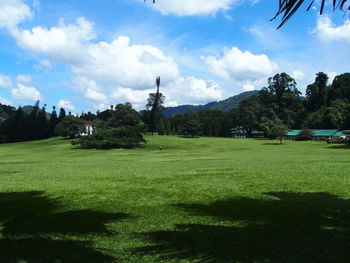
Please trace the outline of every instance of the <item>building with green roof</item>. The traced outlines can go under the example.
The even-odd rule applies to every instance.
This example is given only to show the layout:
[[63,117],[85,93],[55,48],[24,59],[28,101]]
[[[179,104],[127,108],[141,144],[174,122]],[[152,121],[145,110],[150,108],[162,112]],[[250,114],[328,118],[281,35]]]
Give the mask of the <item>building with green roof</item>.
[[330,139],[334,139],[333,138],[338,131],[337,129],[319,129],[321,130],[316,129],[311,131],[313,131],[313,133],[312,135],[314,140]]
[[289,130],[288,132],[287,130],[285,134],[286,138],[290,139],[295,140],[298,135],[299,135],[302,130]]

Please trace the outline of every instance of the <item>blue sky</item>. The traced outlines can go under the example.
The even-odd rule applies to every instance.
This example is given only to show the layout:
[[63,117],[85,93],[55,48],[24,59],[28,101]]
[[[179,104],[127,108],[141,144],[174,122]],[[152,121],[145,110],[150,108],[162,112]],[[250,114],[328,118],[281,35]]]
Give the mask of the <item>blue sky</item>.
[[18,106],[32,104],[38,99],[50,107],[54,105],[78,113],[83,111],[103,109],[117,103],[130,102],[138,109],[143,109],[149,93],[155,91],[155,77],[161,75],[161,90],[166,96],[166,105],[200,104],[223,99],[247,90],[259,89],[267,84],[267,78],[279,72],[286,72],[296,79],[300,91],[304,92],[307,84],[312,83],[316,72],[325,71],[332,81],[335,75],[349,71],[350,62],[348,55],[350,48],[350,21],[339,11],[333,13],[331,8],[327,7],[324,16],[318,16],[317,5],[309,12],[305,13],[306,5],[281,29],[276,30],[280,20],[269,21],[277,9],[278,1],[264,0],[158,0],[155,5],[138,0],[0,0],[0,103]]

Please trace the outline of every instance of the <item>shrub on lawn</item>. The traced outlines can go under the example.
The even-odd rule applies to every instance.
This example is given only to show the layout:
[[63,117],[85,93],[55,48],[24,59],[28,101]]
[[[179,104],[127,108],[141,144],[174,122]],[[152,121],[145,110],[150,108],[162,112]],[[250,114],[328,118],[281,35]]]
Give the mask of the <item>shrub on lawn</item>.
[[309,129],[305,129],[303,130],[296,136],[296,140],[298,141],[302,141],[311,140],[312,138],[312,134],[313,134],[312,130]]
[[79,138],[77,141],[72,142],[73,145],[80,145],[81,148],[86,149],[106,149],[121,148],[125,148],[129,149],[135,147],[141,143],[146,143],[142,135],[137,127],[126,126],[119,128],[111,128],[99,129],[91,135]]
[[339,144],[350,144],[350,138],[335,137],[337,138],[333,138],[332,143]]

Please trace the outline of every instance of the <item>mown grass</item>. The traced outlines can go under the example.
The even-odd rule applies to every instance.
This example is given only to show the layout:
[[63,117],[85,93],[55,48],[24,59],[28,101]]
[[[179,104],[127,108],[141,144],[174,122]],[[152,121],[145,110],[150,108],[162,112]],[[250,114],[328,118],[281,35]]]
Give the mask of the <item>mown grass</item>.
[[77,262],[220,262],[350,262],[350,149],[321,142],[300,142],[286,141],[284,145],[275,145],[273,141],[265,140],[218,138],[184,138],[165,136],[149,136],[147,145],[131,150],[115,150],[105,151],[77,149],[70,145],[70,141],[57,138],[34,142],[0,145],[0,262],[56,263]]

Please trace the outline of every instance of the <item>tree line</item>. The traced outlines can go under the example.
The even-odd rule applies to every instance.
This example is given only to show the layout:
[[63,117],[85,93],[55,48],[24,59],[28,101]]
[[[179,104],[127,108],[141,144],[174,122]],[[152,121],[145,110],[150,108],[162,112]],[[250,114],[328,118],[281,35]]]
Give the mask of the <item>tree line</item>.
[[[315,81],[306,87],[306,97],[301,96],[301,92],[297,88],[297,83],[292,77],[285,73],[281,73],[269,78],[267,87],[262,88],[257,94],[249,97],[241,101],[238,107],[228,112],[217,110],[207,110],[196,112],[189,111],[183,115],[177,114],[165,119],[160,113],[156,123],[157,131],[160,135],[167,134],[185,135],[194,136],[231,136],[230,131],[232,128],[243,129],[250,137],[253,131],[261,131],[267,137],[278,137],[282,130],[293,129],[336,129],[343,130],[350,129],[350,73],[346,73],[336,76],[331,84],[328,84],[329,77],[323,71],[316,74]],[[148,110],[141,111],[141,117],[145,124],[149,123]]]
[[231,136],[230,132],[232,128],[244,130],[250,137],[254,131],[262,131],[265,137],[276,137],[287,129],[350,129],[350,73],[341,74],[335,77],[332,83],[328,84],[328,75],[322,72],[316,74],[315,81],[306,87],[306,97],[301,96],[301,92],[297,88],[296,81],[286,73],[281,73],[269,78],[267,86],[261,89],[258,93],[241,101],[239,106],[227,112],[220,110],[204,110],[197,112],[189,111],[182,115],[178,114],[165,118],[163,114],[165,97],[160,91],[160,77],[156,81],[157,89],[155,93],[150,93],[144,110],[137,112],[130,103],[113,105],[108,109],[102,111],[83,113],[79,116],[67,115],[64,109],[60,109],[58,115],[54,106],[51,114],[46,114],[46,105],[40,109],[38,101],[29,113],[25,113],[20,106],[16,111],[13,107],[1,105],[1,112],[11,116],[4,120],[0,121],[0,142],[14,142],[44,139],[59,135],[72,138],[78,137],[86,132],[85,122],[89,121],[94,128],[95,132],[89,136],[82,137],[75,143],[84,148],[131,148],[145,141],[141,135],[145,133],[164,135],[209,136],[222,137]]
[[[30,113],[24,112],[20,106],[16,111],[13,107],[11,107],[13,110],[6,119],[0,122],[0,143],[9,142],[16,142],[38,140],[42,139],[46,139],[56,135],[55,129],[59,122],[65,118],[66,114],[65,110],[62,107],[58,115],[54,106],[49,119],[47,116],[46,108],[45,110],[46,105],[40,109],[39,105],[39,101],[37,101],[33,107]],[[4,105],[1,106],[4,108]]]

